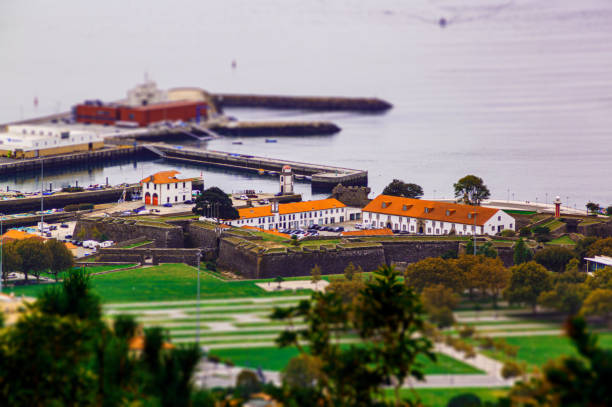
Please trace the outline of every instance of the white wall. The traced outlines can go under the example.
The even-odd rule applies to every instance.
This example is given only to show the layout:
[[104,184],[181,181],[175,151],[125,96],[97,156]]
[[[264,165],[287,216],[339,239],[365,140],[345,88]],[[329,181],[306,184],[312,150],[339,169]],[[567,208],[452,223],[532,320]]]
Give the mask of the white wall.
[[269,230],[274,229],[299,229],[297,228],[305,229],[309,226],[316,224],[323,225],[342,222],[347,219],[347,208],[343,207],[317,211],[312,211],[281,215],[277,213],[267,217],[232,220],[227,223],[232,226],[251,226]]
[[158,202],[160,206],[166,203],[176,204],[177,203],[182,203],[186,200],[191,200],[192,196],[192,184],[191,180],[183,182],[177,182],[165,184],[155,184],[151,182],[142,184],[142,202],[145,202],[146,195],[147,191],[151,197],[151,204],[153,201],[153,194],[158,194]]

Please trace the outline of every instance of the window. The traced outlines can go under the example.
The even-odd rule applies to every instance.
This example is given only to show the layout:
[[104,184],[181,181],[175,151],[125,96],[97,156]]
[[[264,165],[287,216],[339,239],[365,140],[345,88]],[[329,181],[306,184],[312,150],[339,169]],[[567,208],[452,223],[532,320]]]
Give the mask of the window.
[[175,196],[175,202],[178,202],[178,196]]
[[183,195],[183,201],[185,201],[185,195]]
[[498,216],[498,221],[501,221],[501,216]]
[[167,203],[171,202],[170,201],[170,197],[167,197]]
[[512,229],[513,228],[513,224],[509,224],[509,228]]
[[431,228],[427,228],[427,232],[430,233],[431,233],[432,228],[431,230]]
[[183,188],[185,188],[186,184],[187,183],[183,182]]
[[178,183],[175,183],[175,189],[178,189]]
[[170,188],[170,184],[167,184],[167,190],[171,189]]

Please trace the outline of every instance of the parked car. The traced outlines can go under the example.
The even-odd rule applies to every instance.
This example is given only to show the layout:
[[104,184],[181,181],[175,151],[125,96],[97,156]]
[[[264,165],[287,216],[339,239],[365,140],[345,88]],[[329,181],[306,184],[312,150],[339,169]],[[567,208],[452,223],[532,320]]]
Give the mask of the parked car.
[[168,202],[166,203],[165,203],[161,206],[168,207],[172,207],[172,204]]
[[104,248],[112,246],[114,243],[115,242],[108,240],[110,241],[105,241],[100,243],[100,247]]
[[55,225],[51,225],[49,228],[49,230],[54,231],[52,230],[57,230],[57,226]]
[[243,200],[247,200],[249,199],[246,195],[242,194],[244,195],[240,195],[239,199]]
[[357,223],[354,225],[355,229],[362,229],[362,225],[361,223]]
[[191,204],[194,202],[191,200],[188,200],[184,201],[184,204]]
[[67,224],[63,223],[59,226],[62,228],[67,228],[70,226]]
[[65,239],[72,239],[72,235],[71,234],[67,234],[66,236],[65,234]]
[[334,231],[338,232],[342,232],[344,231],[344,227],[340,226],[335,228],[336,230]]

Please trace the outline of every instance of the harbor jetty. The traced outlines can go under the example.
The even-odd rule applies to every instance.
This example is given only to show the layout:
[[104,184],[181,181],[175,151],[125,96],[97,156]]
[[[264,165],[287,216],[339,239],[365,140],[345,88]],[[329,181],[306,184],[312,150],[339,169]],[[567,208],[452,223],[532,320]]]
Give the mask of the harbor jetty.
[[299,122],[252,122],[240,121],[238,122],[227,122],[212,126],[211,129],[218,134],[225,136],[238,136],[242,137],[249,136],[293,136],[316,135],[328,135],[337,133],[342,129],[335,124],[330,122],[319,121]]
[[328,111],[350,111],[373,112],[382,112],[392,108],[392,104],[384,100],[376,98],[323,97],[307,96],[254,95],[244,94],[213,94],[212,99],[218,108],[235,107],[265,108],[280,109],[298,109]]
[[366,186],[368,173],[364,170],[351,169],[339,167],[305,163],[250,155],[231,153],[209,150],[201,150],[182,147],[178,148],[159,144],[149,144],[142,147],[168,160],[197,163],[246,171],[277,176],[285,165],[290,165],[295,175],[311,180],[313,190],[330,191],[338,184],[349,186]]

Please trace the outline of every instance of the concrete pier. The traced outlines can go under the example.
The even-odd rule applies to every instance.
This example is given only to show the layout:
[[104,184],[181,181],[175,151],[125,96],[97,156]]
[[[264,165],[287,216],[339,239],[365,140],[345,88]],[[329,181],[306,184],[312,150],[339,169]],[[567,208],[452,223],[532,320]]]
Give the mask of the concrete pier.
[[337,184],[361,186],[367,185],[367,171],[330,166],[298,162],[264,157],[207,150],[201,150],[185,148],[180,149],[164,145],[155,144],[155,148],[163,153],[163,157],[170,160],[204,164],[213,166],[226,167],[253,172],[259,172],[263,171],[279,173],[284,165],[290,165],[294,173],[311,179],[313,190],[331,191]]
[[381,112],[392,108],[392,104],[386,101],[375,98],[324,97],[304,96],[255,95],[243,94],[216,94],[212,96],[217,106],[222,108],[227,107],[247,107],[264,108],[287,109],[299,109],[329,111],[351,111],[374,112]]

